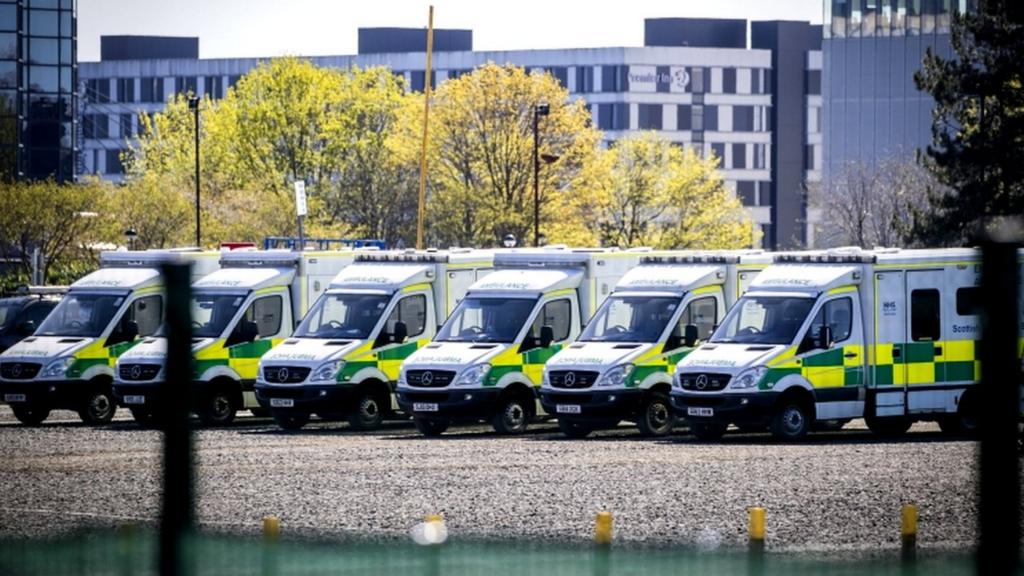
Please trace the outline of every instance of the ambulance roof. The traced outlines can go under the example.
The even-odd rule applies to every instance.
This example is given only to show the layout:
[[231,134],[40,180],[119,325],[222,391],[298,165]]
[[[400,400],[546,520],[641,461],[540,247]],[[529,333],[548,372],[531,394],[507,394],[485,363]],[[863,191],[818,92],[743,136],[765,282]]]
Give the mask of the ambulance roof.
[[166,263],[174,263],[194,261],[201,259],[218,257],[221,253],[212,251],[205,251],[195,248],[177,248],[173,249],[156,249],[133,251],[105,251],[100,254],[100,267],[137,268],[149,267],[154,268]]
[[783,253],[775,255],[775,263],[828,264],[884,264],[889,265],[931,263],[960,263],[980,260],[980,251],[973,248],[911,249],[889,248],[864,249],[857,247],[840,247],[831,249]]
[[363,263],[375,262],[380,263],[386,262],[427,263],[476,264],[483,266],[490,266],[494,258],[494,252],[487,250],[467,249],[433,250],[417,250],[413,249],[403,250],[374,251],[362,252],[356,256],[356,262]]
[[151,286],[157,286],[161,284],[160,271],[154,267],[123,268],[119,267],[106,267],[91,273],[73,283],[70,288],[71,290],[86,289],[96,289],[133,290]]
[[634,249],[626,251],[622,251],[616,248],[580,248],[549,247],[545,248],[529,248],[505,250],[497,252],[494,256],[494,267],[541,268],[550,267],[561,268],[568,267],[585,266],[592,262],[605,258],[628,254],[634,256],[638,253],[650,252],[650,249]]
[[828,264],[776,264],[768,267],[759,273],[751,283],[749,292],[770,291],[799,292],[812,292],[816,294],[832,288],[860,283],[861,277],[861,269],[858,265]]
[[435,267],[433,263],[410,263],[390,261],[380,261],[368,262],[360,260],[356,263],[348,266],[340,271],[331,282],[329,289],[333,290],[340,289],[362,290],[369,289],[393,292],[403,287],[415,284],[430,282],[435,278],[434,271]]
[[288,267],[257,267],[255,268],[223,268],[205,276],[194,283],[193,287],[197,289],[254,290],[269,287],[286,285],[291,284],[296,269]]
[[725,265],[679,264],[641,264],[626,273],[613,289],[617,292],[673,292],[681,295],[687,291],[706,285],[722,284],[725,279]]
[[481,292],[507,294],[535,297],[548,292],[561,289],[572,289],[578,287],[583,277],[583,271],[572,269],[507,269],[491,272],[470,286],[469,294]]
[[743,250],[720,250],[702,251],[690,250],[668,251],[654,251],[648,255],[642,256],[640,260],[641,264],[756,264],[767,265],[773,262],[771,253],[758,249],[745,249]]

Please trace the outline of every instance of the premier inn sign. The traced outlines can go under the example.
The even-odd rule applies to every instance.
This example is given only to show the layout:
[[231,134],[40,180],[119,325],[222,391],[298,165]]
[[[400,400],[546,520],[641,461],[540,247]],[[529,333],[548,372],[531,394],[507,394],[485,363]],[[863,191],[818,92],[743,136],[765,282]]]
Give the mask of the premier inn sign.
[[662,92],[686,92],[691,78],[685,67],[666,67],[662,67],[648,66],[630,66],[628,75],[629,91],[636,92],[658,92],[660,87]]

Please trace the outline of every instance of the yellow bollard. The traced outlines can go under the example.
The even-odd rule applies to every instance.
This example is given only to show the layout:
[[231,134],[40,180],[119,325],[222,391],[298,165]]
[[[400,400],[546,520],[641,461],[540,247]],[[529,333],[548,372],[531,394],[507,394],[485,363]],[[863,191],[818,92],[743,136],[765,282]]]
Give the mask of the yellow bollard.
[[613,531],[613,522],[612,513],[605,511],[597,513],[595,521],[595,543],[602,546],[607,546],[611,544]]
[[263,518],[263,535],[265,540],[270,541],[277,540],[280,533],[280,523],[279,518],[273,515],[268,515]]
[[424,522],[443,522],[444,520],[442,515],[436,514],[429,514],[425,516]]
[[748,530],[750,550],[759,553],[764,551],[765,545],[766,523],[765,517],[767,511],[762,507],[751,507],[748,512],[749,514],[749,525]]
[[914,559],[916,552],[916,542],[918,523],[918,510],[915,504],[903,504],[901,511],[901,528],[902,556],[905,561]]

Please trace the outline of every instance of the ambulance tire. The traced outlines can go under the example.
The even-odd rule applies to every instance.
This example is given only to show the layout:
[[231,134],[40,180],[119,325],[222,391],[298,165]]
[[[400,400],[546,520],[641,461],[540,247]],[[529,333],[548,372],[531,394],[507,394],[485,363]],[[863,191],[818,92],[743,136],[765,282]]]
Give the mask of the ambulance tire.
[[370,385],[359,387],[354,405],[348,415],[348,421],[351,428],[355,430],[375,430],[381,427],[390,402],[386,393]]
[[423,436],[432,438],[441,436],[450,426],[450,421],[445,419],[431,418],[424,418],[414,417],[413,420],[416,428]]
[[271,415],[275,423],[280,429],[288,431],[296,431],[302,429],[310,420],[310,414],[304,412],[284,411],[272,410]]
[[83,404],[78,411],[80,419],[85,423],[91,425],[104,425],[109,423],[112,419],[117,409],[116,402],[110,390],[109,383],[97,383],[88,393]]
[[961,397],[956,414],[951,415],[940,418],[938,422],[940,428],[944,434],[954,436],[976,437],[978,434],[979,424],[976,410],[975,395],[971,391],[967,391]]
[[885,438],[895,438],[903,435],[910,429],[912,422],[910,419],[903,417],[887,417],[865,416],[865,421],[870,431],[876,435]]
[[778,440],[787,441],[799,440],[805,437],[810,429],[813,421],[813,415],[806,402],[797,397],[784,398],[778,405],[777,409],[771,420],[770,429],[772,436]]
[[695,423],[691,421],[689,426],[690,433],[700,441],[708,442],[720,440],[724,435],[727,429],[728,425],[723,423]]
[[570,439],[580,439],[585,438],[591,434],[595,428],[591,425],[582,422],[567,420],[559,418],[557,421],[560,430],[564,436]]
[[254,417],[263,418],[271,416],[271,412],[269,409],[259,408],[250,408],[250,412]]
[[650,392],[643,400],[640,407],[637,422],[637,426],[642,436],[647,437],[661,437],[671,434],[675,425],[675,418],[667,395],[661,392]]
[[18,421],[27,426],[36,426],[42,423],[48,416],[50,412],[50,408],[38,406],[17,404],[10,404],[11,408]]
[[497,433],[504,435],[520,434],[526,431],[533,416],[535,404],[535,399],[532,394],[526,391],[519,391],[513,390],[505,392],[499,399],[496,410],[491,419],[492,426]]
[[218,386],[211,389],[201,400],[196,412],[202,425],[208,427],[225,426],[232,423],[238,410],[236,398],[227,386]]

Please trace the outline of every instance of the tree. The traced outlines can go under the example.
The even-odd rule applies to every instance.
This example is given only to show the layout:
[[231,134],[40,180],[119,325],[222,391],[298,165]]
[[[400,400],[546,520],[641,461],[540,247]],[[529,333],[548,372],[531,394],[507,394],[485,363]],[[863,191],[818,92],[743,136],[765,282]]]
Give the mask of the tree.
[[927,150],[928,166],[947,188],[932,197],[937,209],[922,228],[922,238],[932,244],[958,245],[968,243],[995,216],[1021,216],[1024,212],[1024,71],[1020,59],[1024,51],[1024,30],[1019,2],[1008,0],[980,0],[976,12],[953,15],[951,40],[956,57],[947,60],[928,50],[922,70],[914,75],[918,88],[929,92],[934,99],[932,143]]
[[916,161],[892,160],[873,167],[864,163],[852,163],[840,171],[823,190],[810,190],[811,202],[821,208],[823,219],[815,235],[824,246],[853,245],[864,247],[886,246],[891,247],[910,247],[918,245],[922,222],[931,217],[932,209],[929,199],[944,188],[929,171]]
[[654,132],[644,132],[618,141],[605,153],[611,157],[610,173],[606,183],[605,205],[599,216],[602,243],[606,245],[714,249],[750,247],[755,240],[753,223],[737,198],[726,189],[717,168],[716,158],[701,159],[691,148],[679,148]]
[[[549,114],[538,118],[540,154],[548,159],[541,168],[540,187],[541,229],[546,235],[550,228],[554,236],[566,236],[564,226],[554,226],[571,220],[571,215],[558,212],[568,205],[567,196],[588,193],[581,187],[588,164],[596,159],[601,135],[590,124],[591,116],[581,101],[570,101],[568,93],[550,74],[528,73],[521,67],[490,63],[438,87],[430,113],[430,152],[429,175],[431,191],[428,207],[428,233],[432,242],[441,245],[494,246],[507,234],[514,234],[524,245],[532,240],[534,227],[533,160],[533,129],[535,105],[548,104]],[[415,157],[421,143],[422,102],[410,101],[400,147],[406,158]]]

